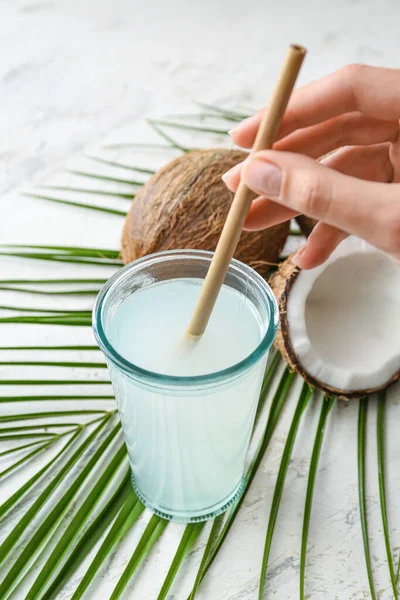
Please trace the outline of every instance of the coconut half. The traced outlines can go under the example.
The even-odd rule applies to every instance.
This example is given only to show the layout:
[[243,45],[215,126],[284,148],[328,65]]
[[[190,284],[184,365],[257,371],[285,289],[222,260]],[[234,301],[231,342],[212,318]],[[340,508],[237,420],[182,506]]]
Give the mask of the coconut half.
[[291,367],[297,371],[311,384],[326,392],[348,399],[383,389],[400,378],[400,268],[387,256],[370,245],[354,237],[348,237],[321,267],[305,271],[301,270],[288,259],[271,279],[271,286],[278,300],[280,311],[280,326],[277,338],[277,345]]

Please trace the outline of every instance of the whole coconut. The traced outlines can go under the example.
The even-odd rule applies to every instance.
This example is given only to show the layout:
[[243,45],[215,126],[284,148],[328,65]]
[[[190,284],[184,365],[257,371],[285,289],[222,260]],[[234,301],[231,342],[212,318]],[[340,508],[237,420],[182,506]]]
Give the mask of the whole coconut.
[[298,224],[302,233],[307,237],[309,236],[318,222],[317,220],[311,218],[304,215],[300,215],[296,217],[296,221]]
[[[192,249],[215,250],[222,229],[233,197],[221,179],[222,174],[246,158],[247,154],[237,150],[212,149],[191,151],[169,163],[149,179],[136,196],[127,215],[122,236],[122,257],[125,264],[145,255],[169,249]],[[236,251],[235,257],[258,271],[261,275],[265,276],[271,263],[276,263],[289,233],[289,223],[287,222],[259,232],[243,232]]]

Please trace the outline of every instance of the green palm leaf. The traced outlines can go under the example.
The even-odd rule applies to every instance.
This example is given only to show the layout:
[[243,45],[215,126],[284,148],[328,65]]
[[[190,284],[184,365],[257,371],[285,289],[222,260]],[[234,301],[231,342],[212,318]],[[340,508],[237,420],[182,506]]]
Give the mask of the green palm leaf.
[[188,153],[191,149],[184,146],[178,143],[159,126],[161,124],[157,121],[152,119],[148,119],[147,121],[157,134],[169,143],[171,147],[177,149],[183,153]]
[[239,122],[251,116],[251,112],[244,114],[239,112],[231,109],[225,109],[215,105],[201,102],[197,102],[197,105],[203,108],[208,109],[219,115],[223,116],[225,119],[232,120]]
[[94,189],[82,187],[67,186],[55,185],[42,185],[40,187],[46,190],[49,190],[82,193],[85,194],[105,196],[125,199],[131,201],[134,197],[134,193],[124,193],[113,191],[108,191],[100,189]]
[[[120,431],[120,426],[118,423],[112,430],[93,455],[86,465],[51,511],[31,537],[24,549],[17,558],[0,585],[0,597],[7,593],[17,585],[61,518],[74,497],[99,460],[103,457],[105,451]],[[0,547],[0,561],[2,562],[28,525],[30,520],[26,523],[26,517],[29,513],[29,511],[9,535]],[[24,520],[24,528],[19,527]],[[102,423],[96,431],[103,427]],[[43,501],[48,499],[48,493]],[[42,498],[43,494],[39,497]]]
[[177,573],[184,559],[190,551],[197,540],[204,527],[205,523],[201,522],[202,523],[193,523],[186,526],[179,545],[159,594],[156,600],[165,600],[165,599]]
[[11,448],[7,450],[0,452],[0,457],[15,453],[37,445],[43,444],[43,440],[37,440],[39,441],[32,442]]
[[306,555],[312,504],[313,495],[318,466],[326,424],[327,418],[335,400],[332,396],[323,400],[321,406],[321,410],[314,443],[310,465],[305,504],[304,512],[302,538],[300,560],[300,600],[304,600]]
[[85,574],[71,600],[77,600],[83,596],[104,561],[113,549],[123,538],[133,526],[139,518],[144,510],[144,506],[140,502],[132,489],[130,471],[129,474],[129,492],[124,503],[121,508],[110,530],[96,555]]
[[[102,206],[69,200],[66,200],[52,196],[47,195],[43,194],[25,192],[21,194],[31,198],[48,201],[53,203],[82,208],[105,213],[122,217],[126,216],[126,212],[117,209],[105,207]],[[87,174],[81,173],[81,175],[90,176]]]
[[33,290],[28,288],[24,288],[8,286],[0,286],[0,291],[7,291],[38,295],[59,296],[78,296],[97,295],[99,291],[99,288],[92,290],[87,289],[81,290],[77,290],[51,291]]
[[394,598],[398,600],[398,596],[397,585],[390,542],[387,509],[386,494],[385,471],[385,425],[386,403],[386,392],[380,392],[378,400],[377,425],[377,448],[378,470],[379,494],[383,529],[387,559]]
[[[91,551],[112,523],[129,496],[134,496],[131,483],[130,471],[128,470],[115,492],[99,514],[85,531],[57,574],[45,592],[45,596],[46,600],[57,598],[59,593],[81,564],[84,559]],[[87,586],[82,591],[83,594]],[[79,586],[81,588],[82,580]]]
[[87,178],[123,184],[136,187],[141,186],[146,182],[142,181],[113,177],[108,176],[84,171],[76,170],[69,169],[68,172],[72,174]]
[[372,600],[376,600],[375,588],[373,579],[369,541],[367,512],[366,505],[366,484],[365,480],[366,462],[366,441],[368,401],[368,397],[359,400],[358,435],[358,481],[359,503],[360,516],[364,549],[368,581]]
[[1,248],[20,248],[40,250],[51,250],[68,255],[74,256],[85,257],[83,256],[102,258],[116,259],[121,255],[119,250],[100,248],[92,248],[72,246],[37,245],[11,244],[7,244],[5,245],[0,245]]
[[79,535],[87,520],[96,505],[100,500],[115,476],[122,462],[127,457],[125,445],[123,444],[117,450],[92,489],[57,543],[42,569],[36,578],[26,597],[26,600],[33,600],[40,597],[42,591],[62,560],[73,541]]
[[205,574],[205,569],[207,564],[211,557],[212,552],[214,548],[222,526],[225,514],[221,514],[214,519],[208,537],[207,542],[192,590],[188,599],[189,600],[194,600],[199,586]]
[[106,364],[102,362],[85,362],[63,361],[0,361],[0,366],[40,366],[38,367],[47,366],[61,367],[76,368],[99,368],[101,369],[106,368]]
[[149,554],[161,535],[169,522],[155,515],[153,515],[150,520],[129,562],[110,597],[110,600],[117,600],[121,595],[125,588],[141,563]]
[[111,400],[115,400],[115,397],[111,395],[94,395],[90,396],[84,395],[50,395],[18,396],[0,396],[0,403],[24,402],[28,402],[59,401],[59,402],[64,401],[73,400],[96,401]]
[[[228,135],[228,130],[208,127],[206,127],[189,124],[178,123],[171,121],[163,119],[155,119],[147,121],[154,126],[163,127],[174,128],[182,130],[186,130],[204,133],[209,134]],[[175,146],[181,149],[183,147]]]
[[116,161],[111,160],[100,157],[89,155],[88,158],[97,162],[122,169],[130,170],[135,171],[139,173],[142,173],[151,175],[155,173],[156,171],[152,169],[141,167],[130,165]]
[[5,380],[0,380],[0,385],[43,385],[47,386],[52,385],[108,385],[112,382],[109,381],[97,380],[92,381],[90,380],[51,380],[47,379],[43,380]]
[[275,487],[269,518],[265,544],[262,561],[258,599],[262,600],[264,593],[264,589],[267,571],[269,555],[281,498],[288,468],[295,440],[302,415],[311,397],[312,391],[306,382],[304,383],[288,435],[285,445]]
[[47,449],[53,440],[44,442],[39,448],[37,448],[28,454],[6,469],[0,472],[0,481],[12,472],[17,469],[22,465],[32,459],[33,457]]

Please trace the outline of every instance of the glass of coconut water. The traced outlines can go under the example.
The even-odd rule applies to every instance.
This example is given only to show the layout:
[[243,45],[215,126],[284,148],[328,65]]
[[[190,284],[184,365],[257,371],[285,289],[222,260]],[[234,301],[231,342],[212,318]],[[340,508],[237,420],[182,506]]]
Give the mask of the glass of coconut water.
[[114,389],[130,461],[134,488],[141,501],[155,513],[165,518],[183,522],[193,522],[209,519],[224,511],[238,496],[242,490],[245,461],[267,357],[278,327],[278,311],[275,299],[267,283],[252,269],[236,260],[232,261],[205,333],[197,342],[187,342],[184,336],[212,257],[212,252],[183,250],[165,252],[145,257],[130,264],[114,275],[100,291],[93,313],[94,332],[98,343],[106,357]]

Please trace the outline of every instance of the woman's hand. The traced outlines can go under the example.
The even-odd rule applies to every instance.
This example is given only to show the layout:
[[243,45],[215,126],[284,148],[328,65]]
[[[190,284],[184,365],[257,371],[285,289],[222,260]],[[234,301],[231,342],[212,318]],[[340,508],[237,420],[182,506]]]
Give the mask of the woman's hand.
[[[312,268],[324,262],[339,243],[349,234],[355,234],[386,252],[394,259],[400,261],[400,169],[399,121],[400,117],[400,70],[377,68],[360,65],[351,65],[295,91],[283,120],[274,150],[257,152],[222,176],[227,186],[234,191],[241,179],[260,196],[253,203],[245,226],[247,230],[260,230],[289,219],[298,214],[304,214],[320,221],[308,239],[306,246],[295,256],[295,261],[301,268]],[[236,145],[251,148],[261,119],[261,112],[242,122],[229,133]],[[315,159],[332,152],[320,162]]]

